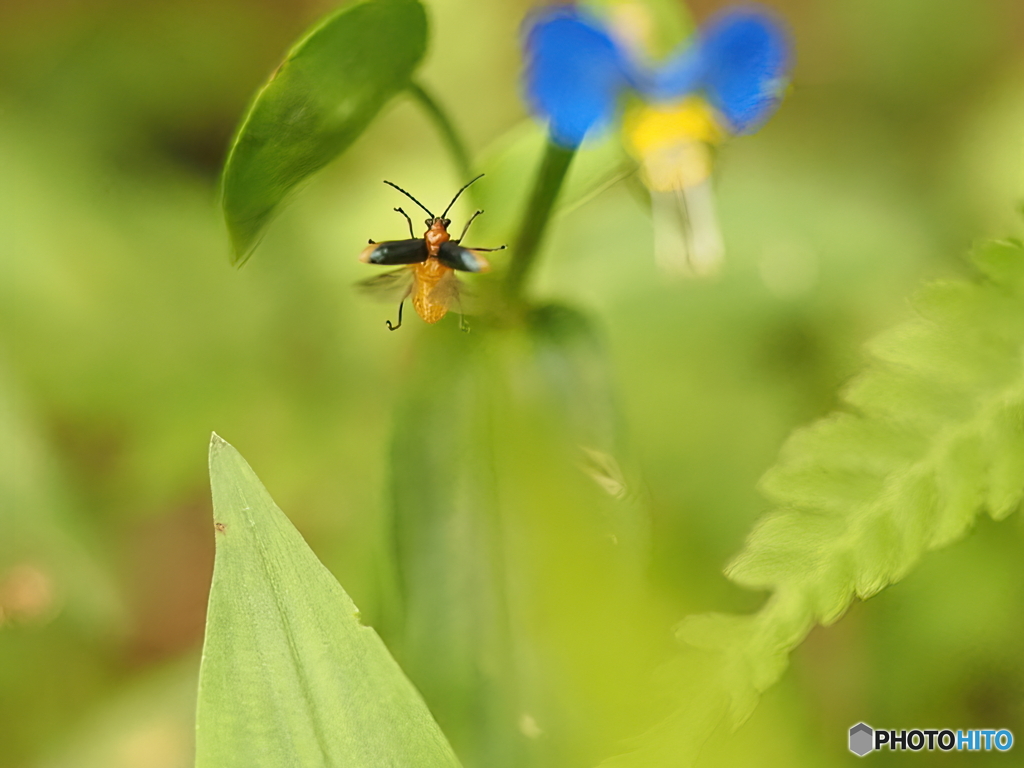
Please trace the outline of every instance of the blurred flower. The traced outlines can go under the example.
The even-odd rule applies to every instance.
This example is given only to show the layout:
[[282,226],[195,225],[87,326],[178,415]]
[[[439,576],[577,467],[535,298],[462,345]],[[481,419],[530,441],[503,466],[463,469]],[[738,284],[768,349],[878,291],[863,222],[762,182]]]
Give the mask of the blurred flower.
[[[574,6],[559,6],[541,11],[529,21],[525,44],[527,63],[525,78],[527,96],[535,113],[548,120],[551,140],[565,147],[577,147],[588,133],[597,134],[614,122],[622,95],[632,92],[640,98],[629,110],[623,127],[627,146],[642,166],[645,183],[651,191],[655,233],[655,249],[659,262],[670,271],[710,272],[720,262],[723,250],[709,184],[715,147],[730,136],[755,132],[776,108],[789,67],[789,43],[782,26],[767,11],[751,6],[727,10],[710,20],[697,34],[654,67],[640,63],[644,52],[631,46],[605,22]],[[628,10],[635,17],[635,5]]]
[[628,56],[598,19],[571,6],[556,6],[536,14],[529,23],[524,45],[527,57],[525,77],[527,96],[535,112],[549,120],[549,129],[554,142],[567,147],[578,147],[589,130],[605,128],[614,118],[620,93],[631,84],[631,75],[634,71]]
[[698,33],[694,42],[671,56],[654,74],[647,93],[653,100],[668,100],[699,90],[711,105],[730,134],[753,133],[776,109],[790,64],[788,37],[779,22],[765,10],[750,6],[724,11],[710,20]]
[[726,136],[707,103],[701,98],[691,96],[670,106],[642,105],[630,111],[624,127],[627,146],[640,163],[644,182],[650,192],[656,262],[666,273],[703,275],[713,272],[723,260],[724,246],[715,211],[711,180],[714,149]]

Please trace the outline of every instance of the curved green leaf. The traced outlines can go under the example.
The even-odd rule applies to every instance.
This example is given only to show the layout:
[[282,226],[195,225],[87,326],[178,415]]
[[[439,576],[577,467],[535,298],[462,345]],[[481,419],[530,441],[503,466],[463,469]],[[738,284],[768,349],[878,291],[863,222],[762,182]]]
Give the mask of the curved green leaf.
[[223,207],[234,250],[233,263],[240,264],[248,258],[280,203],[293,188],[345,150],[362,132],[385,103],[409,85],[411,76],[426,50],[427,25],[425,14],[418,0],[371,0],[348,7],[326,18],[290,51],[287,57],[257,95],[232,144],[222,177]]
[[197,768],[237,768],[413,766],[455,768],[459,763],[424,703],[372,628],[361,625],[355,605],[276,505],[245,460],[228,444],[215,435],[209,448],[217,547],[201,672],[197,718]]

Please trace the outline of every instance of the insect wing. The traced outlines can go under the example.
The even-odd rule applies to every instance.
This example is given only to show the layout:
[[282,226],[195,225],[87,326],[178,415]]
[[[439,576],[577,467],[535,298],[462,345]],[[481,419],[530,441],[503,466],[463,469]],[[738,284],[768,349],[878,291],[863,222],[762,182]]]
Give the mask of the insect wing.
[[430,289],[428,296],[430,303],[443,306],[446,310],[453,307],[461,313],[461,285],[455,273],[446,270],[446,274]]
[[457,270],[476,273],[485,272],[490,269],[489,262],[478,253],[449,241],[442,244],[439,249],[438,260],[447,267]]
[[360,293],[377,301],[388,303],[395,303],[400,302],[406,298],[412,290],[414,279],[414,272],[406,267],[376,275],[368,279],[357,282],[355,286]]
[[425,261],[428,255],[426,243],[422,238],[384,242],[370,244],[360,255],[359,260],[366,263],[385,265],[402,265],[418,263]]

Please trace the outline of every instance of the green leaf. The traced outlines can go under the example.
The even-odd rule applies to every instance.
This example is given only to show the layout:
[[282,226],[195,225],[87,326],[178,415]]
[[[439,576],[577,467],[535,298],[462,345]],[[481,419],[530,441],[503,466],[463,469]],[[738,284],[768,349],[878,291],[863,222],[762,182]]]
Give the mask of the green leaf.
[[742,586],[772,593],[762,609],[751,616],[706,615],[687,618],[677,632],[689,648],[684,657],[682,680],[711,679],[704,691],[712,717],[670,718],[676,729],[654,728],[633,752],[607,762],[608,767],[651,765],[653,756],[705,740],[723,716],[736,728],[751,714],[761,694],[784,674],[789,655],[815,625],[836,622],[856,597],[865,599],[906,576],[927,552],[962,539],[983,511],[998,521],[1018,508],[1024,495],[1024,247],[1004,241],[980,247],[972,259],[984,277],[971,281],[939,282],[927,287],[914,301],[919,316],[882,335],[869,346],[875,360],[845,393],[846,409],[795,433],[784,448],[779,463],[766,474],[761,487],[777,508],[754,528],[742,553],[728,566],[727,575]]
[[545,383],[548,394],[555,402],[556,411],[565,417],[568,429],[576,443],[595,450],[614,452],[619,449],[618,440],[619,418],[612,383],[612,372],[608,361],[605,341],[588,316],[571,307],[552,303],[534,307],[527,317],[529,337],[533,345],[534,362]]
[[424,11],[418,0],[369,0],[344,9],[326,18],[295,46],[256,97],[233,142],[223,173],[223,207],[234,250],[234,264],[244,263],[254,248],[282,200],[299,184],[350,146],[389,99],[406,88],[426,49],[427,25]]
[[458,766],[458,761],[421,698],[372,629],[361,624],[351,599],[314,555],[237,451],[215,435],[211,441],[210,462],[217,547],[201,672],[197,719],[197,768],[248,768],[382,766]]
[[649,670],[643,650],[651,640],[646,583],[646,531],[642,492],[630,483],[629,463],[618,450],[617,422],[601,338],[585,315],[565,307],[546,305],[530,313],[523,326],[475,325],[471,334],[460,333],[455,322],[443,323],[422,337],[403,375],[406,394],[394,421],[391,478],[395,544],[405,621],[395,631],[397,654],[466,764],[498,768],[567,764],[566,755],[598,757],[630,730],[623,723],[637,712],[637,684]]
[[423,339],[406,377],[406,391],[397,413],[391,451],[391,497],[394,520],[395,549],[404,613],[396,642],[403,663],[462,757],[468,764],[510,768],[524,763],[524,739],[515,724],[522,707],[515,687],[516,667],[507,635],[509,622],[503,589],[494,463],[488,414],[493,398],[489,379],[488,334],[481,328],[468,335],[447,324]]

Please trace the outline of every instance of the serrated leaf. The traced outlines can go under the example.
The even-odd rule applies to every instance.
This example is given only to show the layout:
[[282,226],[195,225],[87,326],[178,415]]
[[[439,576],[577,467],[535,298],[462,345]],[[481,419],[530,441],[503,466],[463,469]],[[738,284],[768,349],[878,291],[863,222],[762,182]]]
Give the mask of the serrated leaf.
[[855,593],[865,598],[905,576],[925,552],[961,538],[984,508],[1000,517],[1019,504],[1024,488],[1024,435],[1017,405],[1024,400],[1024,302],[1007,298],[1024,279],[1024,251],[1003,243],[980,250],[994,267],[986,271],[991,282],[939,282],[923,290],[914,303],[921,316],[890,330],[869,346],[877,359],[846,396],[862,412],[831,417],[795,435],[763,483],[781,509],[761,522],[727,572],[732,579],[747,586],[800,595],[813,609],[806,622],[828,623],[843,613]]
[[[940,282],[926,288],[915,303],[923,315],[891,330],[870,346],[877,360],[846,396],[862,413],[834,416],[796,434],[763,483],[774,501],[784,509],[762,522],[728,572],[732,578],[753,588],[800,589],[818,606],[818,621],[842,613],[848,601],[844,591],[827,586],[852,581],[858,594],[871,594],[904,575],[924,552],[960,538],[988,502],[1000,514],[1019,502],[1024,485],[1024,473],[1011,480],[1006,471],[1020,466],[1024,433],[1006,406],[1024,399],[1024,302],[1007,303],[1006,290],[1019,283],[1024,272],[1024,251],[1016,249],[1016,262],[1005,244],[982,252],[999,255],[1001,269],[988,275],[999,282]],[[836,530],[824,537],[814,534],[823,519]]]
[[[787,666],[789,654],[815,625],[836,622],[855,597],[867,598],[906,576],[926,552],[962,539],[982,511],[1000,520],[1020,505],[1024,492],[1024,291],[1024,247],[1003,242],[980,247],[972,257],[985,276],[979,280],[935,283],[921,292],[914,303],[919,316],[894,328],[869,345],[875,360],[844,395],[854,412],[839,412],[795,433],[782,450],[779,462],[764,478],[761,486],[777,508],[755,526],[744,549],[725,571],[739,585],[772,593],[763,608],[751,616],[694,616],[681,624],[680,639],[709,656],[691,675],[705,675],[715,690],[727,698],[726,717],[735,728],[751,713],[759,695],[778,680]],[[702,742],[719,721],[677,719],[679,733],[653,728],[635,751],[607,763],[619,767],[649,765],[650,756],[664,752],[665,744]]]
[[349,147],[386,103],[407,86],[426,49],[427,25],[424,11],[418,0],[367,0],[339,11],[321,22],[293,48],[257,96],[234,138],[222,177],[222,203],[234,251],[233,263],[242,263],[248,258],[280,204],[294,188]]
[[373,629],[360,624],[355,605],[276,505],[245,460],[233,447],[214,435],[209,451],[217,549],[201,671],[197,719],[197,768],[278,768],[288,766],[336,768],[386,766],[458,766],[458,761],[424,703]]

